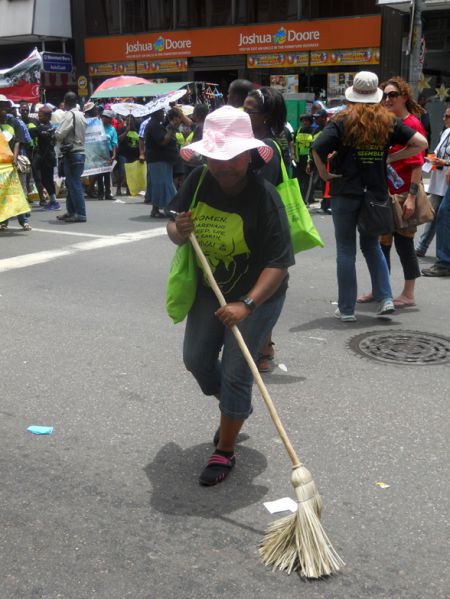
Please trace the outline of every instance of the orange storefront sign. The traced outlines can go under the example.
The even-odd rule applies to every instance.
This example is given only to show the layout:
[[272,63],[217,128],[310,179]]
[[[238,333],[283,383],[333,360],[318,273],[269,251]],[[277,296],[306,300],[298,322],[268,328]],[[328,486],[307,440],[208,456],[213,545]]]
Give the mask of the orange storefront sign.
[[90,38],[85,40],[86,63],[112,62],[143,59],[148,58],[209,56],[318,50],[338,48],[378,47],[380,43],[381,27],[381,16],[368,17],[275,23],[268,25],[172,31],[148,34]]

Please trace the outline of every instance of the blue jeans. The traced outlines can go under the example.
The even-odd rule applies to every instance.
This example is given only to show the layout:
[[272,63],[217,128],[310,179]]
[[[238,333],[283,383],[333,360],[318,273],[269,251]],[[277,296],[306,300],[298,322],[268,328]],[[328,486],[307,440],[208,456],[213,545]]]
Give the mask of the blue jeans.
[[82,220],[86,220],[86,212],[84,194],[81,178],[84,169],[85,159],[85,154],[81,153],[69,153],[64,155],[64,173],[66,180],[67,193],[66,206],[67,213]]
[[[192,373],[205,395],[219,395],[219,408],[222,413],[235,420],[247,419],[251,412],[251,399],[253,376],[242,354],[231,330],[224,326],[214,314],[219,307],[218,301],[211,290],[200,284],[195,301],[188,315],[184,339],[183,356],[186,368]],[[251,354],[256,359],[258,351],[276,324],[285,300],[285,292],[281,292],[265,302],[238,325]],[[219,355],[222,348],[222,356],[219,360]]]
[[150,163],[147,162],[147,185],[146,190],[144,203],[150,204],[152,203],[151,196],[151,187],[150,182],[151,172]]
[[435,211],[435,217],[433,221],[425,224],[423,231],[420,237],[415,249],[419,252],[425,254],[427,251],[435,235],[436,225],[436,217],[440,204],[442,200],[442,196],[435,194],[430,194],[429,199],[432,206]]
[[436,264],[443,267],[450,269],[450,185],[439,207],[436,218],[436,255],[437,259]]
[[[337,257],[338,305],[341,314],[347,315],[354,314],[357,295],[356,262],[356,241],[357,221],[363,199],[362,197],[333,197],[331,201],[332,214],[335,230]],[[380,246],[377,236],[367,235],[360,233],[360,247],[367,264],[371,279],[374,298],[378,301],[392,297],[388,266]]]

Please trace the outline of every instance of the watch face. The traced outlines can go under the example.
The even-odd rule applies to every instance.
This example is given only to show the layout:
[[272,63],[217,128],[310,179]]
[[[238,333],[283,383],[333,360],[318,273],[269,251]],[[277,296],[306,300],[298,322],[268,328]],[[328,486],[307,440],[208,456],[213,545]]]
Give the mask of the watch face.
[[245,305],[248,307],[253,311],[255,308],[256,307],[254,301],[250,298],[245,298],[244,301]]

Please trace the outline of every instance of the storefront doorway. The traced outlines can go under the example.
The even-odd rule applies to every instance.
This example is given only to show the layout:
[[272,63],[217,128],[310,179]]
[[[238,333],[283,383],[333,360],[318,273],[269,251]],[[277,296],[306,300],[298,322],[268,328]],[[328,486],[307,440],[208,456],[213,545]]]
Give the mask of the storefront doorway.
[[194,80],[204,82],[217,84],[219,92],[223,94],[226,102],[226,100],[229,85],[232,81],[238,78],[238,70],[219,70],[205,71],[202,70],[194,72]]

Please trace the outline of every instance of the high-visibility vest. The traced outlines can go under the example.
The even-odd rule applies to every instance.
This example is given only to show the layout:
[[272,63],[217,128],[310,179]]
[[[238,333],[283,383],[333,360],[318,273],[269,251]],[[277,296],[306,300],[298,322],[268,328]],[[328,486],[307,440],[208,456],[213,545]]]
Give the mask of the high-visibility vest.
[[178,132],[175,135],[176,141],[179,147],[180,148],[187,144],[186,139],[183,134],[184,133]]
[[311,133],[303,132],[299,130],[296,135],[295,140],[295,156],[297,160],[301,156],[308,156],[310,148],[313,142],[313,134]]
[[[32,136],[31,140],[30,144],[29,144],[31,148],[37,148],[38,144],[38,142],[37,138],[33,138]],[[30,122],[25,124],[28,130],[30,130],[34,128],[36,128],[36,126],[34,123]],[[31,138],[31,134],[30,132],[30,136]]]

